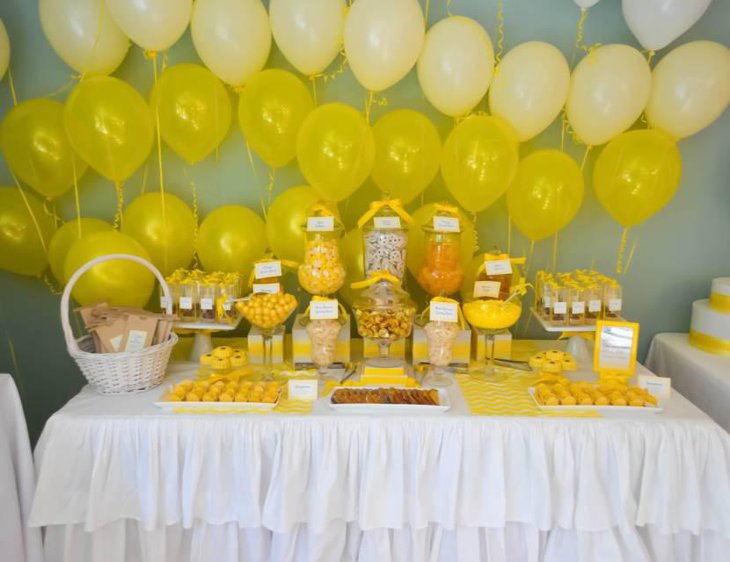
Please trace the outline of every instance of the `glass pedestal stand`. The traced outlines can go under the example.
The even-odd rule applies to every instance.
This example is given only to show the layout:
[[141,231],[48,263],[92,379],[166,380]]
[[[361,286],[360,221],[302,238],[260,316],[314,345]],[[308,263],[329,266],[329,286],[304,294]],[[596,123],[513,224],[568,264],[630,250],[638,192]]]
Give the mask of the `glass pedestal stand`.
[[174,325],[175,332],[179,334],[191,333],[194,335],[193,344],[189,357],[189,361],[198,363],[201,356],[212,351],[213,347],[212,342],[212,334],[219,332],[229,332],[235,330],[241,322],[241,316],[238,316],[232,324],[227,324],[211,322],[176,322]]
[[393,341],[389,339],[373,339],[371,340],[378,345],[379,356],[377,357],[366,359],[364,363],[366,368],[371,367],[378,369],[390,369],[405,368],[405,362],[401,359],[390,356],[390,347]]
[[538,321],[543,329],[549,333],[559,333],[568,337],[568,342],[566,351],[572,355],[579,365],[592,365],[593,351],[589,341],[583,336],[587,333],[595,333],[596,329],[595,323],[591,324],[572,326],[563,326],[557,325],[542,318],[539,313],[534,308],[530,311]]
[[485,329],[472,326],[476,329],[479,339],[484,335],[485,345],[485,363],[484,368],[470,369],[469,374],[471,377],[484,382],[490,382],[497,383],[505,381],[508,377],[509,370],[505,368],[496,366],[494,362],[494,344],[496,335],[508,331],[507,329]]

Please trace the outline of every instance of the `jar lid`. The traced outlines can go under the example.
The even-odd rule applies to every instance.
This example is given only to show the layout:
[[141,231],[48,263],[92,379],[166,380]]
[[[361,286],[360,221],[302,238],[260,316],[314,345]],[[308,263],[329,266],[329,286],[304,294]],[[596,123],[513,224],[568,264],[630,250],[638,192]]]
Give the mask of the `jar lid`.
[[392,200],[383,200],[371,202],[369,209],[362,215],[358,221],[358,227],[362,228],[366,226],[377,229],[405,230],[414,223],[413,218],[403,209],[402,202],[397,198]]

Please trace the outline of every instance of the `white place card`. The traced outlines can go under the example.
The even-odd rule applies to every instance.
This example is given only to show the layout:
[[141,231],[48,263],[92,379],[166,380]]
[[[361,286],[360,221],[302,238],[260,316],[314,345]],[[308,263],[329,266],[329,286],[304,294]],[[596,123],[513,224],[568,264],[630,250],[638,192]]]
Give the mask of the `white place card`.
[[602,305],[602,301],[599,299],[590,299],[589,302],[588,307],[588,311],[591,313],[600,313],[601,311]]
[[608,310],[611,312],[621,312],[622,308],[622,299],[610,299],[608,302]]
[[659,377],[659,376],[643,374],[638,376],[638,386],[647,390],[651,394],[659,400],[663,400],[671,398],[671,379],[667,377]]
[[487,275],[491,276],[498,275],[505,275],[512,274],[512,268],[510,260],[490,260],[485,262],[485,266]]
[[193,301],[192,297],[180,297],[179,300],[179,308],[182,310],[192,310],[193,308]]
[[210,311],[208,310],[213,310],[214,302],[215,301],[211,298],[201,298],[200,301],[200,306],[201,310]]
[[433,219],[433,229],[438,232],[453,232],[457,233],[460,232],[460,226],[459,219],[456,217],[434,216]]
[[474,283],[473,296],[476,298],[499,298],[499,294],[501,286],[501,283],[496,281],[477,281]]
[[583,301],[573,301],[571,304],[571,314],[575,315],[579,315],[584,314],[585,310],[585,302]]
[[430,321],[437,321],[450,322],[454,323],[458,322],[458,303],[438,302],[431,301],[429,309],[430,311],[429,315]]
[[374,217],[373,222],[375,229],[400,229],[401,227],[400,217],[396,216],[391,217]]
[[339,316],[339,305],[337,299],[328,299],[326,300],[314,300],[310,302],[309,313],[310,320],[326,320],[337,319]]
[[254,283],[252,289],[252,293],[263,293],[274,294],[280,292],[280,283]]
[[553,313],[556,314],[567,314],[567,302],[561,301],[556,301],[553,305]]
[[321,232],[334,231],[334,216],[324,216],[322,217],[308,217],[307,222],[307,231],[312,232]]
[[259,262],[255,264],[255,279],[265,279],[275,277],[282,277],[282,268],[280,260],[273,260],[275,261]]
[[163,296],[161,296],[160,299],[160,307],[162,310],[166,310],[168,305],[169,300],[167,297]]
[[288,382],[288,399],[291,400],[312,401],[316,401],[318,397],[318,379],[290,379]]

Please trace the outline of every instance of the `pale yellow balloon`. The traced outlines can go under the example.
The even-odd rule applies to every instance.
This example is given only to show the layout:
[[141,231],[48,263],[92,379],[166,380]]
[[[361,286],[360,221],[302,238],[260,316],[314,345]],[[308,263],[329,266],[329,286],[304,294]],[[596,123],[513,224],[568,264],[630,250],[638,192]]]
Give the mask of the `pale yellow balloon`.
[[193,0],[105,0],[106,4],[114,19],[124,33],[143,49],[151,51],[165,51],[175,44],[184,33],[191,19]]
[[0,81],[2,80],[9,65],[11,49],[7,31],[3,22],[0,18]]
[[194,46],[203,63],[215,74],[225,82],[234,86],[243,86],[250,76],[262,69],[266,63],[271,49],[271,32],[268,14],[260,0],[195,0],[191,22],[191,33]]
[[429,29],[417,65],[417,72],[419,83],[428,101],[441,112],[450,116],[460,116],[465,114],[476,106],[487,92],[494,72],[494,54],[491,40],[485,29],[475,20],[460,16],[453,16],[442,20]]
[[590,146],[601,145],[629,128],[640,116],[648,101],[651,87],[651,71],[645,58],[638,50],[626,45],[612,44],[599,47],[586,55],[576,67],[571,78],[571,84],[566,106],[568,120],[580,140]]
[[342,48],[344,22],[348,7],[345,0],[271,0],[269,6],[272,34],[279,48],[289,62],[301,73],[308,76],[319,74],[325,70],[337,56]]
[[108,231],[112,231],[113,227],[110,223],[94,218],[82,218],[67,222],[58,229],[51,239],[48,248],[48,258],[51,271],[58,282],[64,285],[67,281],[64,270],[65,262],[68,252],[73,243],[84,236],[99,232]]
[[344,30],[344,49],[351,68],[356,78],[364,88],[377,92],[390,87],[402,79],[413,67],[417,60],[424,41],[425,28],[423,13],[417,0],[358,0],[351,5],[346,18]]
[[677,47],[665,56],[656,66],[653,72],[651,94],[646,110],[647,119],[652,127],[662,130],[676,139],[680,139],[695,134],[715,121],[725,110],[730,102],[730,49],[719,43],[708,41],[694,41]]
[[560,113],[567,99],[570,83],[570,69],[567,61],[561,51],[549,43],[536,41],[519,44],[508,52],[497,67],[489,91],[489,104],[491,113],[504,119],[512,125],[520,140],[524,141],[534,137],[546,129]]
[[98,0],[39,0],[38,9],[42,29],[52,48],[63,61],[77,72],[82,73],[86,76],[97,75],[106,75],[114,72],[125,58],[131,42],[114,21],[104,1]]

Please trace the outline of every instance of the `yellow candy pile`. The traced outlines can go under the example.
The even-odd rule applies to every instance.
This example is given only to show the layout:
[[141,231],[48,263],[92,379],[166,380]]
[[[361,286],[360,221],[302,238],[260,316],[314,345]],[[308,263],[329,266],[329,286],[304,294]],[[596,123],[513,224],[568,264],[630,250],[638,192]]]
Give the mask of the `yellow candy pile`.
[[657,405],[657,400],[646,389],[614,383],[598,384],[594,382],[584,381],[571,382],[563,376],[553,381],[539,383],[536,389],[536,398],[539,403],[546,406],[573,406],[577,405],[584,406],[616,406],[651,407]]
[[510,327],[517,323],[522,311],[521,305],[514,302],[506,302],[498,300],[474,300],[463,305],[463,312],[468,322],[475,327],[485,329],[505,329]]
[[252,295],[249,300],[245,301],[237,302],[236,306],[243,316],[253,325],[262,328],[272,328],[284,322],[295,309],[297,305],[296,299],[293,295],[285,293],[260,293]]
[[549,379],[558,376],[564,371],[571,371],[577,369],[577,363],[573,357],[569,353],[558,350],[547,350],[549,351],[540,352],[530,357],[529,363],[532,368],[540,372],[541,379]]
[[166,399],[172,402],[235,402],[258,403],[276,403],[282,388],[278,382],[265,383],[261,382],[256,383],[249,381],[229,381],[222,379],[214,382],[206,381],[195,382],[186,380],[176,385],[168,395]]
[[345,280],[345,269],[340,258],[339,243],[338,239],[320,238],[306,241],[304,262],[298,267],[298,279],[301,286],[309,293],[315,295],[326,295],[333,294],[341,288]]

